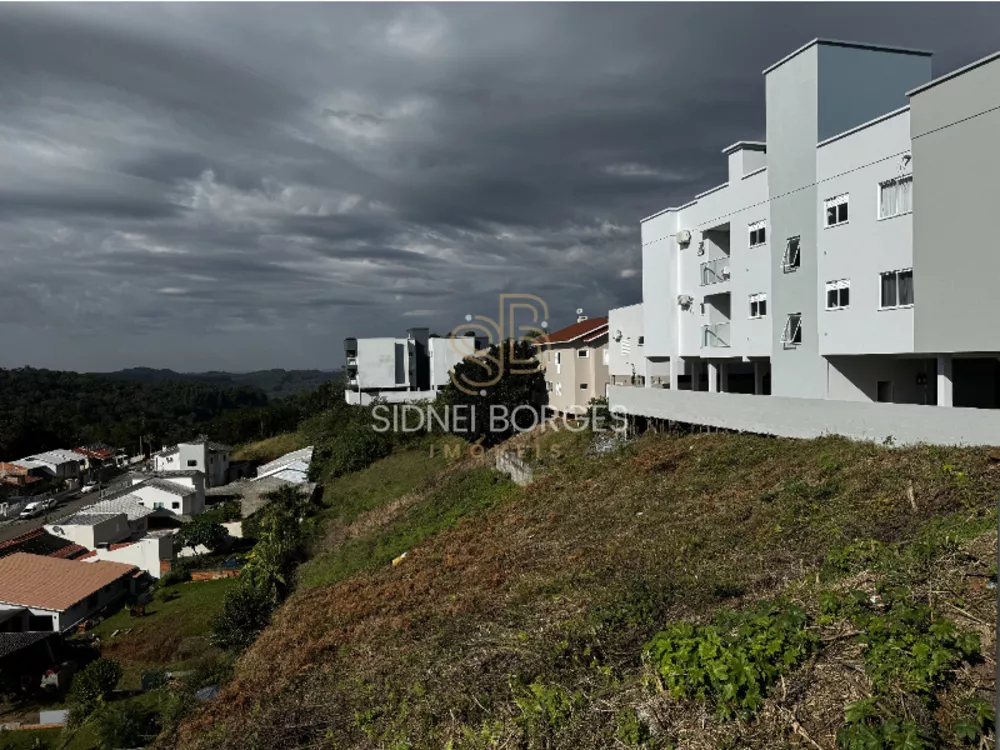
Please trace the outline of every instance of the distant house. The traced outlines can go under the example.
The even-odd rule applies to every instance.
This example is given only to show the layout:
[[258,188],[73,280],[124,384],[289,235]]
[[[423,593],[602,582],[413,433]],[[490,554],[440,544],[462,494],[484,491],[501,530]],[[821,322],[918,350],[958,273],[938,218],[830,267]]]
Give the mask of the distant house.
[[291,452],[257,468],[257,479],[272,476],[297,484],[307,481],[313,453],[313,445]]
[[205,507],[205,478],[200,470],[186,470],[143,472],[131,472],[125,476],[125,481],[114,489],[102,494],[102,501],[107,501],[127,498],[163,516],[194,516],[203,512]]
[[8,617],[8,627],[13,631],[52,631],[65,633],[106,607],[120,601],[133,591],[133,581],[137,568],[133,565],[102,561],[90,564],[23,553],[18,553],[0,559],[0,605],[9,615],[12,609],[22,610]]
[[20,552],[66,559],[72,559],[77,558],[88,552],[87,548],[67,538],[50,534],[43,528],[36,528],[0,543],[0,558]]
[[164,449],[157,453],[153,454],[154,470],[158,472],[182,470],[199,470],[205,477],[205,487],[219,486],[226,483],[227,473],[232,448],[209,440],[206,436],[201,436],[195,440],[178,444]]
[[72,449],[72,452],[77,454],[82,457],[81,466],[85,471],[92,471],[100,468],[104,466],[112,466],[116,465],[118,452],[114,449],[103,444],[94,444],[96,445],[85,446]]
[[52,450],[26,457],[13,463],[23,466],[27,464],[33,468],[41,468],[48,476],[65,479],[74,479],[79,477],[83,456],[70,450]]
[[548,334],[539,341],[547,345],[540,353],[544,369],[550,409],[561,414],[584,413],[592,398],[606,396],[609,383],[608,321],[606,317],[594,318],[582,318],[572,325]]
[[167,531],[157,531],[148,534],[136,540],[123,543],[109,545],[106,549],[98,549],[80,560],[83,565],[102,561],[108,561],[133,565],[157,579],[170,570],[175,556],[173,532]]
[[90,550],[128,539],[132,534],[126,514],[122,512],[112,513],[95,512],[92,508],[87,508],[43,527],[48,533],[67,539]]
[[32,484],[43,480],[48,476],[45,465],[40,462],[23,460],[15,462],[0,462],[0,482],[17,487],[28,487]]

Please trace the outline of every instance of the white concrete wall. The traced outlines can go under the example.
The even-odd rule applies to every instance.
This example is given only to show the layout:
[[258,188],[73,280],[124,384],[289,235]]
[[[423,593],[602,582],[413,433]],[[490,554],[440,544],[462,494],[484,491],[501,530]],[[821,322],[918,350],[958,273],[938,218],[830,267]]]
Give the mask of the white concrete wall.
[[639,347],[639,339],[644,336],[644,321],[643,305],[640,303],[635,305],[609,310],[608,370],[612,379],[629,379],[633,376],[646,376],[645,342]]
[[467,356],[475,354],[475,337],[467,337],[454,339],[449,338],[429,338],[428,343],[428,350],[430,370],[430,386],[432,390],[439,390],[450,383],[450,371]]
[[[902,156],[910,151],[910,113],[904,110],[883,121],[821,146],[816,150],[819,185],[817,213],[818,271],[819,298],[815,314],[819,323],[819,352],[824,355],[849,354],[910,353],[914,351],[914,308],[880,310],[881,272],[913,268],[912,213],[879,220],[879,183],[911,172],[909,167],[903,167]],[[849,193],[849,222],[825,228],[823,200]],[[850,279],[850,306],[846,309],[827,311],[825,282]]]
[[[357,359],[358,385],[361,389],[373,389],[402,387],[408,384],[407,340],[403,338],[387,337],[357,339],[358,353]],[[401,378],[398,370],[397,357],[397,346],[402,346],[403,360]]]
[[97,545],[118,542],[128,538],[132,533],[125,513],[108,515],[106,519],[92,525],[82,525],[73,524],[65,525],[58,523],[50,524],[43,527],[47,532],[59,537],[67,539],[90,550],[96,549]]
[[147,508],[156,509],[158,503],[164,509],[176,515],[196,515],[204,511],[204,497],[199,497],[197,493],[193,492],[185,496],[180,496],[153,486],[146,485],[137,487],[132,491],[139,499],[140,504]]
[[95,562],[101,560],[130,564],[135,566],[147,572],[154,578],[160,578],[160,560],[173,560],[173,541],[171,536],[143,537],[131,545],[113,550],[97,550],[96,556],[88,558],[82,562]]
[[1000,410],[872,403],[718,393],[611,387],[610,408],[625,413],[762,434],[770,434],[795,438],[813,438],[832,434],[865,441],[885,442],[889,440],[895,445],[927,443],[943,445],[1000,445]]

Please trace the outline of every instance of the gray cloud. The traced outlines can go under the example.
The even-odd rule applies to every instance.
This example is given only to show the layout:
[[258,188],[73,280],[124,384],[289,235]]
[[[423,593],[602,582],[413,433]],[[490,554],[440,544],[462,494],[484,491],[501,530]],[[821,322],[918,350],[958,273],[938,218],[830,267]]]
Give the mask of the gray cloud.
[[935,72],[943,73],[999,48],[996,6],[919,4],[555,5],[169,4],[137,6],[90,4],[6,6],[0,30],[0,242],[5,260],[0,282],[0,364],[98,370],[146,364],[190,370],[338,366],[345,335],[389,335],[423,323],[444,334],[470,313],[493,315],[501,292],[535,293],[548,300],[554,325],[569,323],[577,306],[594,315],[640,298],[638,219],[725,180],[725,161],[719,151],[734,140],[764,137],[763,68],[817,35],[935,49]]

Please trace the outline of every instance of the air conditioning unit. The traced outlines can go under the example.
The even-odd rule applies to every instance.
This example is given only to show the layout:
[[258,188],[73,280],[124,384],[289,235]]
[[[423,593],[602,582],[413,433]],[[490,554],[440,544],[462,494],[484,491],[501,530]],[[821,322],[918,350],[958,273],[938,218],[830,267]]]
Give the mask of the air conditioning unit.
[[694,300],[692,296],[683,294],[678,296],[677,301],[678,305],[686,309],[690,307]]
[[676,239],[679,245],[686,245],[690,243],[691,239],[691,232],[688,230],[679,230],[676,235]]
[[613,337],[613,340],[617,342],[621,340],[623,335],[621,330],[616,330]]

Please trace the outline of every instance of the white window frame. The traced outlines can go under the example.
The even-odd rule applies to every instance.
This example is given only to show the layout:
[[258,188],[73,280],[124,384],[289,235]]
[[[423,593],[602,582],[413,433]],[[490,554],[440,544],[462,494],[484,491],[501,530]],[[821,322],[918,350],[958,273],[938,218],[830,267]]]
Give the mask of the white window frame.
[[[801,236],[793,236],[786,239],[785,251],[782,260],[782,266],[784,273],[790,273],[795,271],[801,267]],[[793,254],[791,249],[793,241],[797,241],[797,248]],[[792,263],[793,258],[795,262]]]
[[[788,313],[786,316],[786,322],[781,337],[781,342],[785,348],[794,348],[800,346],[802,342],[802,313]],[[798,334],[798,341],[794,340]]]
[[[850,279],[841,279],[827,282],[826,281],[824,298],[825,302],[825,309],[829,311],[847,310],[850,306]],[[832,291],[837,291],[837,304],[830,306],[829,293]],[[848,302],[844,305],[840,291],[845,290],[848,292]]]
[[[891,310],[913,308],[913,301],[903,304],[899,303],[899,275],[903,273],[909,273],[911,277],[911,295],[913,295],[912,281],[913,277],[913,270],[911,267],[879,273],[879,310]],[[896,304],[890,305],[884,305],[882,295],[882,280],[884,276],[895,276],[896,292]]]
[[606,366],[609,365],[610,359],[610,349],[606,348],[602,350],[602,364]]
[[[767,224],[766,220],[759,220],[748,225],[748,246],[751,248],[759,247],[767,244]],[[763,230],[764,234],[764,238],[754,243],[754,233],[760,230]]]
[[[849,193],[845,193],[840,195],[824,200],[823,207],[823,225],[824,229],[829,229],[849,224],[850,220]],[[847,205],[847,218],[842,221],[828,222],[827,215],[830,208],[838,208],[842,205]]]
[[[876,192],[877,210],[877,215],[879,221],[906,215],[912,213],[913,192],[913,174],[912,173],[879,182],[878,188]],[[911,187],[909,195],[910,205],[906,210],[898,210],[898,206],[895,213],[883,214],[882,209],[882,193],[888,187],[898,185],[903,183],[909,183]]]
[[589,349],[585,348],[579,349],[577,354],[578,358],[589,358],[590,354]]
[[[757,293],[749,295],[749,311],[750,309],[749,319],[753,320],[764,319],[767,315],[767,293]],[[761,303],[763,303],[764,311],[760,313]]]

